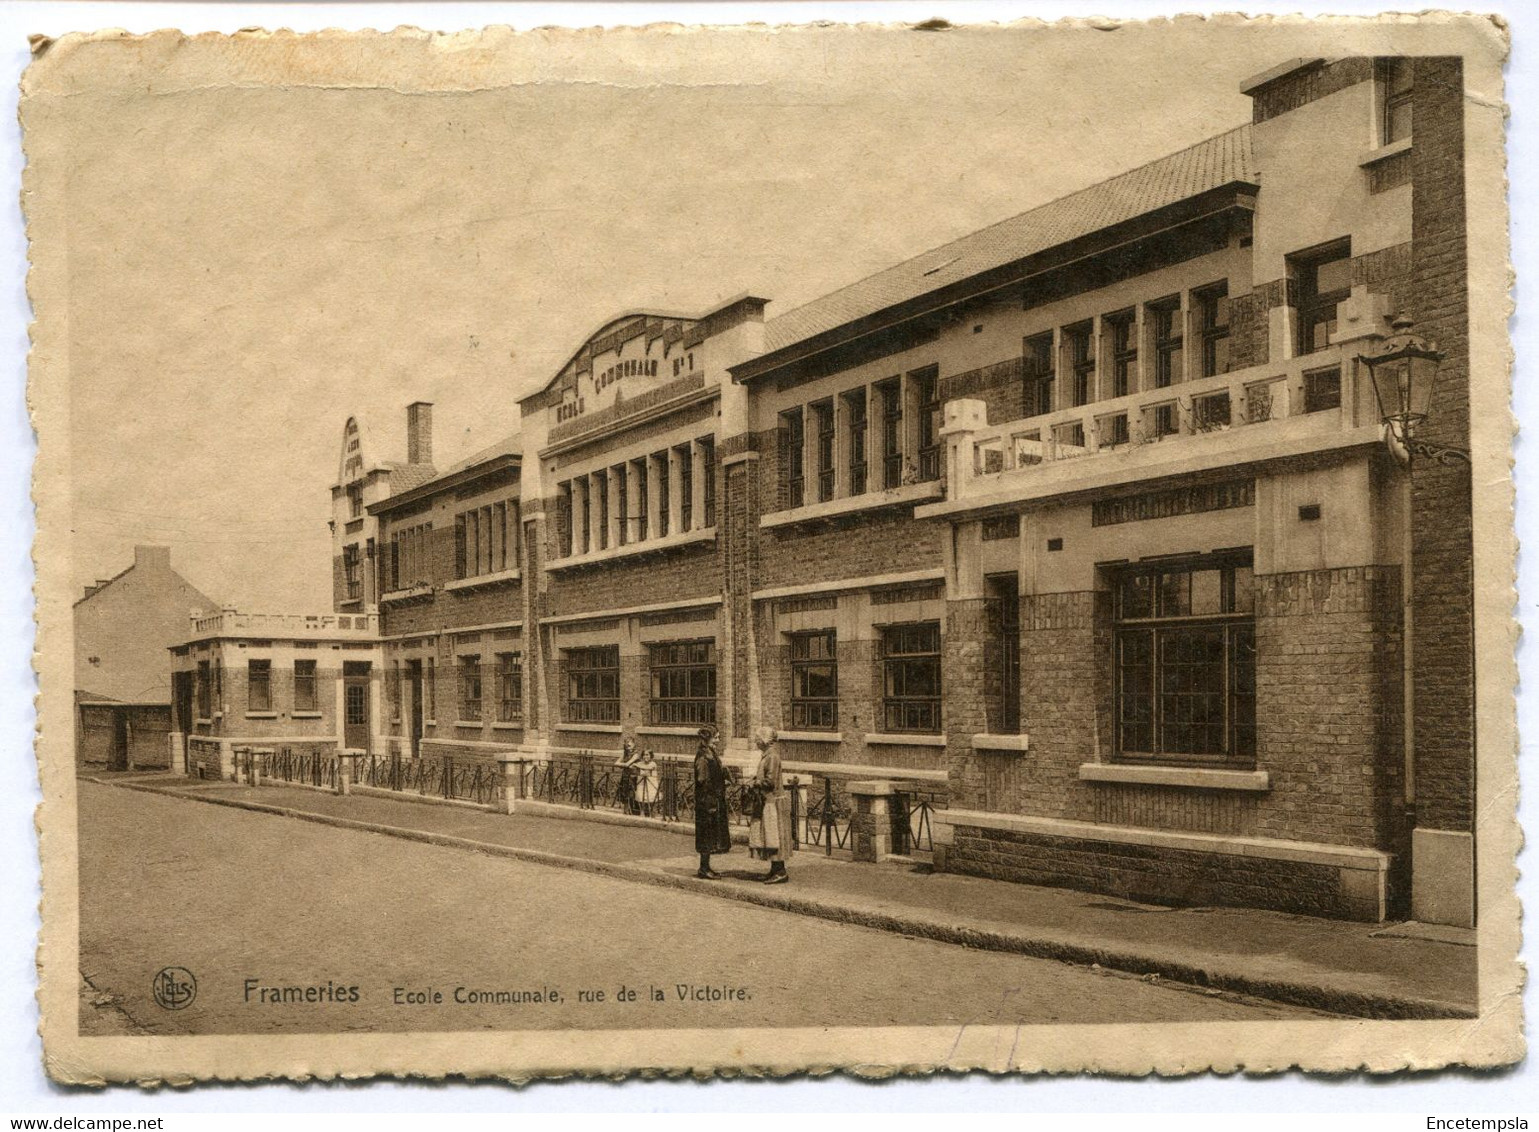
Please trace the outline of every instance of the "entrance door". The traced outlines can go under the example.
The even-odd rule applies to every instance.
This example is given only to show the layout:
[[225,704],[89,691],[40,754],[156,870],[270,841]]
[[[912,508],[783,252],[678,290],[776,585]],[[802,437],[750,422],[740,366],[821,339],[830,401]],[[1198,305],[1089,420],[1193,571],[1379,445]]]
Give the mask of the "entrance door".
[[369,751],[370,734],[370,662],[350,662],[344,662],[343,688],[344,702],[344,744],[348,749]]
[[420,745],[423,732],[423,676],[421,660],[409,660],[407,664],[409,739],[410,754],[413,759],[420,758]]
[[193,725],[193,689],[192,672],[173,672],[173,706],[174,712],[173,729],[185,735],[191,732]]

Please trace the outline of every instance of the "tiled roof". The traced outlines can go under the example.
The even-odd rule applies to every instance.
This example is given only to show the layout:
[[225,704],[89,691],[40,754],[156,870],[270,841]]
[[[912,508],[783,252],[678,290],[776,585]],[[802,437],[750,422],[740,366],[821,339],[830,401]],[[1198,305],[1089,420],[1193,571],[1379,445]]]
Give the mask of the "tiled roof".
[[408,491],[435,478],[438,473],[432,464],[415,464],[391,462],[387,464],[390,474],[390,487],[392,494]]
[[965,236],[780,315],[766,323],[766,353],[770,353],[978,273],[1001,266],[1230,183],[1256,181],[1249,126],[1245,125]]

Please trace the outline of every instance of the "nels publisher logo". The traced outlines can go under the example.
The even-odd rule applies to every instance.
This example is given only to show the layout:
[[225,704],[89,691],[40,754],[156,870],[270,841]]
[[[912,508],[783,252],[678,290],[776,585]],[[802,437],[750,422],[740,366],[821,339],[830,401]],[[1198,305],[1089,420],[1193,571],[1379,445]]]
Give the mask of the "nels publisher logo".
[[194,1001],[197,991],[196,979],[188,969],[180,967],[167,967],[157,973],[152,983],[153,998],[158,1005],[167,1010],[182,1010]]

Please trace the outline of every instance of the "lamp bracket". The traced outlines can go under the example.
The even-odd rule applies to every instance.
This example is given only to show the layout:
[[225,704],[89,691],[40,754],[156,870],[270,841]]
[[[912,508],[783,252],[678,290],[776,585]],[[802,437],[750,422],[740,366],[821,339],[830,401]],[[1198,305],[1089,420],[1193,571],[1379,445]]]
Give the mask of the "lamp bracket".
[[1412,440],[1405,443],[1411,457],[1428,459],[1445,466],[1471,465],[1471,456],[1467,450],[1434,445],[1419,441]]

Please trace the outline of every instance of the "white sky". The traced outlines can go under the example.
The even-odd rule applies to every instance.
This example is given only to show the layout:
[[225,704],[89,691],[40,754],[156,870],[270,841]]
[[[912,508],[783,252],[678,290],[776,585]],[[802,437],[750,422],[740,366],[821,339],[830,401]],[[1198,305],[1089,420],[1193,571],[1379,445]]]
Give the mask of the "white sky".
[[1327,37],[1312,45],[1282,31],[1185,23],[1182,48],[1151,55],[1150,41],[1171,42],[1171,28],[855,33],[847,29],[677,35],[644,71],[591,36],[561,72],[564,79],[465,94],[246,88],[69,99],[77,126],[70,209],[71,375],[77,587],[123,568],[136,541],[168,542],[176,565],[215,600],[264,610],[330,608],[329,497],[342,421],[357,412],[369,422],[386,458],[402,458],[404,404],[419,398],[436,402],[436,459],[441,468],[516,428],[516,398],[543,384],[582,338],[610,316],[637,306],[694,312],[744,290],[772,299],[771,316],[925,249],[1231,127],[1249,116],[1240,80],[1285,58],[1341,49]]

